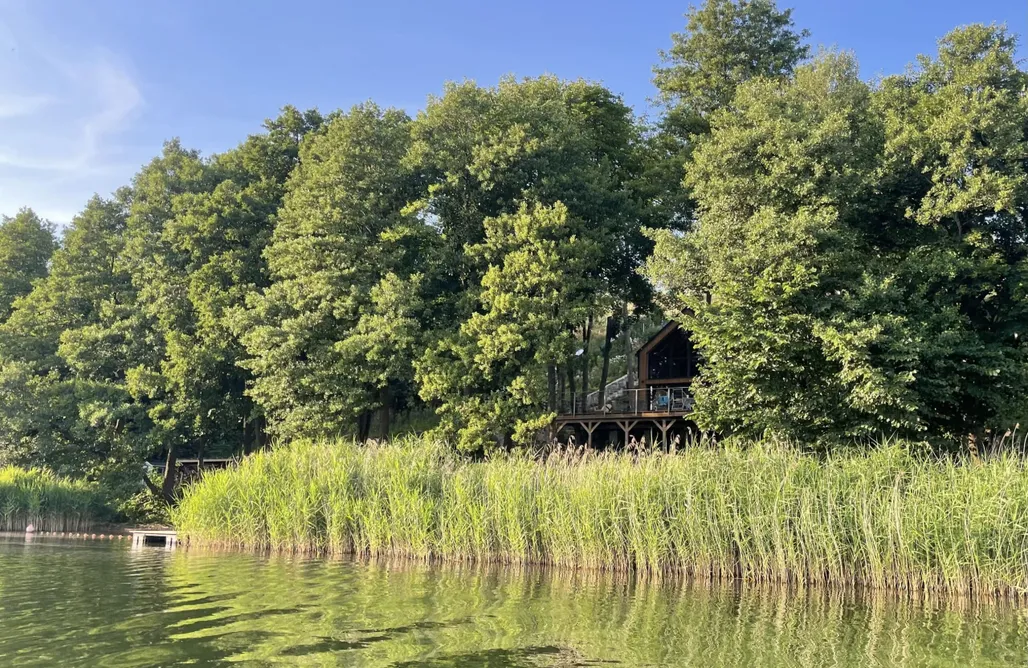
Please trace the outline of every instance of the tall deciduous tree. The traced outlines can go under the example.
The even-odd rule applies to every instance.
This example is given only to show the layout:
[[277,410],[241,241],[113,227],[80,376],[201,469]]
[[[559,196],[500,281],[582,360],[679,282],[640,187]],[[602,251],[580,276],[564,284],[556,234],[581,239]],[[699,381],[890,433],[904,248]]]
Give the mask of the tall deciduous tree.
[[707,361],[697,398],[701,418],[712,427],[754,432],[767,430],[824,442],[883,433],[950,441],[981,429],[1004,430],[1023,420],[1024,403],[1009,397],[1023,395],[1028,379],[1020,333],[1027,324],[1023,305],[1025,209],[1028,182],[1023,171],[1028,121],[1023,93],[1024,75],[1013,62],[1013,42],[1002,29],[974,26],[954,32],[941,42],[938,59],[922,59],[920,68],[873,91],[858,79],[852,58],[830,54],[797,71],[794,81],[758,80],[740,87],[730,107],[711,116],[712,135],[698,148],[689,178],[700,207],[699,225],[684,236],[660,232],[648,274],[663,287],[665,300],[693,330]]
[[[232,151],[207,161],[173,143],[136,178],[123,260],[137,289],[137,310],[131,317],[140,319],[153,346],[154,355],[126,372],[127,385],[135,400],[146,406],[153,426],[152,437],[168,455],[168,472],[173,470],[177,453],[187,449],[198,455],[252,448],[261,441],[261,430],[253,427],[260,413],[245,393],[250,374],[240,365],[245,351],[229,325],[228,314],[245,303],[246,297],[267,284],[267,268],[261,257],[269,241],[288,178],[298,161],[303,137],[319,128],[322,118],[315,110],[302,113],[288,106],[278,118],[266,123],[266,132],[252,137]],[[162,493],[168,497],[173,479],[166,478]]]
[[897,226],[879,242],[912,247],[900,270],[911,305],[924,304],[923,314],[930,327],[924,340],[931,355],[921,355],[911,387],[918,394],[918,421],[928,432],[958,436],[1001,432],[1025,421],[1026,405],[1019,397],[1025,395],[1028,370],[1024,340],[1028,317],[1028,245],[1028,95],[1028,73],[1018,67],[1016,38],[1003,27],[976,24],[955,30],[940,41],[937,58],[922,56],[907,75],[886,79],[877,98],[887,128],[886,183],[892,190],[895,210],[902,211],[904,221],[916,223],[913,238]]
[[580,221],[573,218],[562,203],[551,206],[523,204],[517,213],[487,219],[485,241],[468,250],[490,263],[482,282],[481,309],[461,325],[459,335],[446,340],[419,363],[419,377],[425,399],[440,401],[444,427],[458,435],[460,449],[475,452],[499,443],[527,443],[547,424],[557,409],[555,371],[568,362],[577,344],[573,329],[591,313],[599,280],[592,271],[603,251]]
[[810,34],[805,30],[796,31],[791,16],[791,9],[779,10],[773,0],[708,0],[700,7],[692,7],[686,15],[687,23],[685,31],[672,34],[672,48],[661,53],[663,64],[655,69],[654,81],[659,90],[661,99],[680,114],[703,118],[731,104],[738,86],[751,79],[788,77],[798,63],[808,55],[808,48],[801,41]]
[[[551,76],[521,81],[506,79],[493,89],[483,89],[471,83],[450,86],[442,97],[432,101],[413,126],[414,142],[409,159],[428,179],[427,191],[417,205],[440,230],[442,259],[428,277],[428,290],[435,312],[448,315],[437,322],[438,349],[431,351],[420,366],[423,378],[445,376],[458,371],[429,368],[446,362],[453,356],[441,352],[463,345],[453,323],[467,323],[485,308],[483,280],[499,260],[489,254],[466,251],[479,246],[486,238],[486,221],[516,214],[526,204],[550,207],[562,204],[584,238],[603,249],[585,271],[595,279],[592,305],[570,329],[588,334],[590,318],[605,316],[615,305],[647,290],[635,271],[647,253],[648,241],[640,234],[641,207],[634,187],[641,170],[638,129],[628,108],[605,88],[585,81],[564,82]],[[579,378],[588,378],[588,355],[553,362],[567,386],[575,389]],[[422,395],[446,402],[476,401],[473,397],[441,398],[438,389],[424,389]],[[506,384],[498,379],[490,391],[505,392]],[[541,415],[547,408],[539,403],[531,408]]]
[[54,235],[54,226],[41,218],[30,209],[22,209],[16,216],[0,218],[0,323],[8,317],[16,299],[31,292],[33,282],[47,274],[49,260],[57,245]]
[[410,119],[402,112],[365,104],[333,118],[319,135],[303,146],[300,166],[292,178],[272,241],[265,254],[273,281],[262,294],[251,296],[247,310],[237,312],[237,325],[251,358],[245,365],[255,376],[250,394],[269,415],[273,432],[283,436],[317,433],[349,433],[368,437],[372,412],[388,401],[390,387],[410,383],[413,348],[421,325],[418,320],[419,270],[425,256],[423,246],[436,236],[418,217],[403,211],[418,195],[418,178],[402,164],[410,146]]
[[95,196],[65,230],[60,248],[54,253],[49,274],[36,283],[31,293],[20,299],[10,317],[0,328],[0,459],[8,463],[48,467],[70,475],[88,475],[108,480],[134,467],[131,476],[138,482],[139,461],[146,455],[139,438],[145,417],[136,412],[123,385],[125,363],[137,356],[132,353],[133,340],[123,330],[102,338],[93,336],[135,302],[129,275],[117,267],[117,256],[121,252],[130,192],[124,190],[108,201]]
[[795,28],[790,10],[779,10],[774,0],[706,0],[702,6],[690,8],[686,15],[687,23],[684,31],[672,34],[672,48],[661,52],[662,64],[654,68],[654,82],[663,111],[659,121],[643,145],[646,169],[640,185],[648,204],[648,225],[657,228],[687,229],[693,220],[695,203],[688,188],[683,186],[686,166],[697,143],[709,130],[710,115],[731,105],[737,87],[752,79],[789,79],[798,64],[809,56],[809,47],[802,43],[809,33]]

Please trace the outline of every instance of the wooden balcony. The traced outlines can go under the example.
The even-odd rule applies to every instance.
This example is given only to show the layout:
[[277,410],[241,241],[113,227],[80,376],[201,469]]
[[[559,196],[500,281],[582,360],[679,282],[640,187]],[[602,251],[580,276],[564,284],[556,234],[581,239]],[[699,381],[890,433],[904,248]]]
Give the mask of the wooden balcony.
[[672,386],[654,386],[639,388],[623,389],[614,396],[604,400],[603,405],[599,405],[597,393],[591,393],[586,401],[580,397],[574,398],[566,403],[558,414],[557,420],[576,420],[585,417],[607,417],[614,419],[621,417],[654,417],[683,416],[692,412],[693,401],[689,385],[676,385]]
[[689,385],[674,385],[625,389],[609,399],[605,399],[603,405],[588,401],[570,401],[554,420],[558,430],[579,430],[579,436],[584,435],[587,445],[592,447],[594,431],[616,428],[623,436],[623,444],[629,444],[633,430],[654,428],[664,444],[669,444],[669,432],[682,425],[694,408]]

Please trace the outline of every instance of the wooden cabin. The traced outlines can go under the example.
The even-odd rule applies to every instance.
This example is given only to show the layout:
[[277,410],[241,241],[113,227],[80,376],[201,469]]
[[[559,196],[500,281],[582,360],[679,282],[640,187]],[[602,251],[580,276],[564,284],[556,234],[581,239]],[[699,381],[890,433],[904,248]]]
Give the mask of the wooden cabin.
[[636,354],[639,387],[652,389],[669,388],[689,388],[698,370],[698,358],[688,332],[681,328],[677,322],[669,321],[640,348]]
[[652,444],[656,441],[669,447],[674,447],[674,441],[682,441],[695,431],[695,426],[689,418],[693,406],[691,385],[699,370],[700,360],[688,332],[675,321],[669,321],[636,351],[637,380],[625,376],[609,383],[601,406],[598,400],[598,392],[594,392],[583,402],[573,403],[569,410],[558,415],[556,424],[563,437],[575,436],[576,442],[584,442],[591,447],[603,445],[625,445],[633,438]]

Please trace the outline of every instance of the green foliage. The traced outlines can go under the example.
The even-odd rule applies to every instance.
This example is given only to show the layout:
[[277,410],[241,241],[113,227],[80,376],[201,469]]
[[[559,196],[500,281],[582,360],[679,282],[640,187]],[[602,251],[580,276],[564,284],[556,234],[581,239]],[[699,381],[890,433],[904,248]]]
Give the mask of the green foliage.
[[1020,332],[1024,331],[1025,207],[1028,185],[1021,158],[1028,147],[1024,75],[1013,65],[1013,41],[1002,29],[974,26],[954,32],[940,43],[939,59],[922,59],[921,68],[872,88],[859,80],[852,57],[828,53],[798,70],[790,82],[761,79],[740,86],[730,108],[711,114],[711,134],[696,151],[688,179],[699,206],[699,222],[686,236],[655,231],[656,249],[646,271],[664,289],[663,302],[691,328],[706,360],[698,395],[699,419],[711,427],[757,434],[767,431],[825,443],[887,432],[948,443],[972,433],[1003,433],[1025,419],[1022,397],[1028,380]]
[[237,363],[245,356],[227,321],[229,310],[243,304],[247,295],[269,282],[262,258],[288,177],[298,157],[300,138],[320,125],[320,115],[287,108],[279,119],[267,123],[267,133],[251,137],[235,150],[207,160],[173,142],[135,177],[133,184],[109,200],[94,198],[67,229],[47,275],[37,280],[31,292],[18,301],[0,331],[0,462],[49,467],[69,475],[85,475],[122,489],[126,474],[135,482],[123,491],[129,497],[139,489],[143,460],[163,452],[235,452],[260,440],[260,411],[244,393],[249,376]]
[[435,441],[413,440],[365,449],[348,442],[301,442],[248,458],[239,468],[210,473],[188,491],[173,517],[178,528],[197,543],[267,549],[551,564],[639,571],[688,571],[698,578],[866,586],[907,591],[1014,592],[1028,584],[1022,530],[1028,514],[1028,472],[1020,456],[1001,455],[976,465],[957,459],[924,457],[897,443],[858,453],[846,452],[820,459],[779,443],[725,444],[717,448],[693,447],[680,454],[555,454],[543,461],[507,456],[476,463],[456,458],[448,447]]
[[661,54],[664,64],[655,68],[655,81],[664,102],[695,116],[704,117],[731,104],[737,87],[746,81],[756,78],[774,78],[790,76],[796,64],[807,56],[809,48],[801,43],[809,34],[806,30],[795,32],[791,17],[792,9],[779,10],[773,0],[707,0],[701,7],[691,7],[686,15],[687,25],[684,32],[672,34],[672,48]]
[[131,425],[141,417],[129,403],[125,389],[116,383],[127,356],[132,354],[132,342],[123,330],[99,337],[99,328],[132,303],[134,292],[128,274],[116,267],[126,221],[126,192],[109,201],[94,197],[65,231],[60,248],[53,254],[49,274],[37,281],[31,292],[20,300],[0,332],[0,462],[47,467],[68,475],[103,477],[114,474],[129,462],[137,462],[142,454],[133,442]]
[[420,219],[403,210],[417,195],[418,178],[402,164],[410,144],[410,119],[402,112],[366,104],[334,117],[319,135],[303,145],[300,165],[293,175],[266,255],[273,282],[264,292],[252,295],[245,309],[236,309],[236,326],[251,358],[243,364],[255,374],[250,393],[270,416],[274,433],[286,436],[315,433],[359,433],[358,419],[382,405],[383,390],[411,383],[413,351],[421,330],[418,315],[422,264],[435,235]]
[[[141,488],[137,485],[131,490],[120,490],[112,496],[118,500],[117,509],[118,515],[131,526],[149,525],[170,526],[171,520],[170,507],[163,497],[153,494],[148,488]],[[162,483],[161,477],[154,473],[149,476],[153,486],[159,488]]]
[[302,137],[317,130],[323,121],[317,112],[301,113],[288,106],[277,120],[266,122],[267,133],[253,136],[235,150],[207,161],[171,142],[162,156],[144,169],[136,179],[126,234],[125,264],[137,289],[136,308],[128,317],[141,319],[152,347],[150,355],[125,371],[126,386],[134,401],[145,407],[152,426],[149,435],[158,447],[223,454],[258,445],[262,434],[252,426],[262,417],[245,390],[251,376],[238,363],[247,356],[230,322],[230,313],[244,305],[248,296],[269,284],[269,274],[263,258],[286,187],[285,182],[300,159]]
[[[641,333],[670,314],[690,328],[706,360],[695,388],[701,426],[725,432],[774,433],[827,447],[888,432],[941,445],[1002,434],[1025,420],[1028,372],[1022,340],[1026,330],[1028,79],[1015,60],[1016,40],[1001,27],[974,25],[953,32],[907,73],[871,84],[861,81],[852,56],[828,52],[807,63],[806,36],[772,0],[709,0],[693,10],[655,73],[664,115],[646,127],[616,94],[593,82],[552,77],[448,84],[415,118],[368,103],[326,116],[289,107],[233,150],[207,158],[173,140],[111,199],[92,198],[55,245],[53,227],[28,210],[0,221],[0,463],[42,467],[118,487],[120,499],[135,495],[147,459],[251,452],[266,447],[270,437],[388,436],[392,414],[438,410],[439,432],[467,453],[527,444],[544,433],[556,411],[627,369]],[[157,491],[171,499],[171,473]]]
[[570,218],[567,207],[559,203],[552,207],[523,205],[519,213],[485,220],[486,237],[482,244],[468,249],[474,256],[483,256],[490,264],[481,282],[482,311],[475,313],[461,325],[459,335],[434,348],[418,365],[422,397],[440,402],[444,430],[460,434],[459,447],[466,451],[478,451],[500,442],[528,443],[553,417],[541,412],[542,406],[553,410],[552,388],[547,386],[547,373],[565,363],[574,352],[573,327],[587,317],[598,287],[589,270],[603,257],[596,242],[589,239],[581,222]]
[[593,316],[604,317],[618,302],[648,300],[648,287],[636,272],[649,244],[640,232],[644,208],[636,185],[643,168],[639,129],[634,125],[630,110],[615,96],[597,84],[543,77],[521,81],[504,78],[496,88],[484,89],[470,82],[451,86],[415,120],[409,161],[425,174],[427,193],[413,205],[440,230],[439,260],[428,270],[426,289],[431,310],[425,325],[437,340],[417,363],[421,397],[440,405],[443,431],[456,435],[462,448],[469,450],[529,440],[554,410],[554,375],[572,377],[582,372],[573,357],[573,332]]
[[810,34],[805,30],[795,31],[789,10],[779,10],[773,0],[708,0],[700,7],[689,7],[685,32],[672,34],[672,49],[661,52],[663,64],[654,69],[654,80],[664,112],[641,146],[641,154],[645,167],[636,184],[647,204],[646,226],[656,229],[689,230],[696,216],[696,202],[686,179],[686,170],[698,143],[709,133],[712,114],[731,106],[738,87],[753,79],[782,80],[790,78],[798,64],[808,56],[809,48],[801,43]]
[[29,293],[35,280],[46,276],[49,260],[56,246],[54,235],[54,225],[40,218],[31,209],[22,209],[15,217],[0,217],[0,324],[8,317],[15,300]]

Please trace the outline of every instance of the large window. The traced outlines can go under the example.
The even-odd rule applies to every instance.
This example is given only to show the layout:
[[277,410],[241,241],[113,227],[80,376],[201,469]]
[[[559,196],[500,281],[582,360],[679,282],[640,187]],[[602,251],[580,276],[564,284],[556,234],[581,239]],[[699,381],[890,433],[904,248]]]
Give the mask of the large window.
[[686,332],[681,329],[677,329],[669,334],[650,351],[648,358],[648,377],[652,380],[659,380],[685,378],[691,378],[696,375],[697,367],[697,357],[691,341]]

